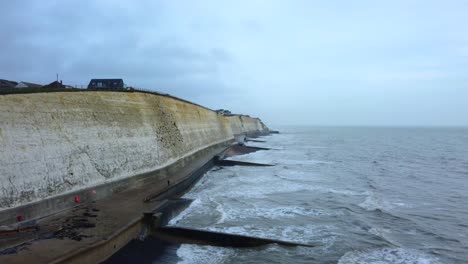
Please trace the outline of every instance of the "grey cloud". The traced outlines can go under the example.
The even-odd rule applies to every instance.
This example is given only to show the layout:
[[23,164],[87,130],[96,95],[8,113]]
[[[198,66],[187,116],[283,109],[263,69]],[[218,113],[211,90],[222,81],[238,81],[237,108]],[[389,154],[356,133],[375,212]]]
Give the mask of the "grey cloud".
[[155,39],[150,35],[139,33],[151,24],[151,31],[162,30],[157,23],[158,15],[141,7],[134,10],[112,5],[103,6],[92,1],[78,1],[64,4],[59,0],[44,6],[36,2],[29,2],[33,8],[24,8],[26,4],[20,5],[9,4],[6,8],[8,16],[4,16],[1,21],[4,26],[0,30],[0,35],[4,36],[0,51],[2,77],[48,83],[57,73],[69,79],[63,80],[73,85],[84,85],[92,77],[126,77],[128,84],[149,89],[153,87],[174,87],[171,92],[178,92],[174,89],[186,90],[190,95],[202,92],[212,92],[215,88],[222,89],[223,85],[217,78],[219,65],[229,63],[231,59],[229,53],[221,48],[215,47],[205,50],[198,50],[183,44],[177,37],[167,36]]
[[[19,0],[1,2],[0,7],[0,78],[45,83],[52,81],[58,72],[65,83],[75,85],[86,85],[90,78],[124,78],[127,84],[142,88],[160,90],[214,108],[226,108],[264,118],[267,123],[300,124],[362,124],[366,125],[419,124],[438,125],[467,124],[468,107],[460,102],[468,98],[466,71],[468,66],[462,47],[468,47],[466,9],[467,3],[454,1],[449,3],[415,2],[409,5],[402,0],[383,3],[366,0],[343,4],[302,1],[216,1],[212,0],[190,1],[137,1],[114,0],[46,1]],[[446,106],[431,108],[429,102]],[[414,111],[417,106],[424,110]]]

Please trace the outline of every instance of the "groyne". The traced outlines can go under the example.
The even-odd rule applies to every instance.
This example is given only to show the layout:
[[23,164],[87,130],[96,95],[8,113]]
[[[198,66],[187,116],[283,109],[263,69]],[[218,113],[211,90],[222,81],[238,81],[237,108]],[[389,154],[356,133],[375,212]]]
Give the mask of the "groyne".
[[[99,199],[143,183],[135,183],[133,179],[167,168],[176,163],[183,167],[184,160],[190,160],[194,154],[227,145],[234,142],[236,136],[265,133],[269,130],[260,119],[237,115],[224,116],[204,107],[169,96],[149,93],[100,91],[84,92],[66,92],[0,95],[0,224],[10,224],[20,220],[38,218],[73,206],[77,203],[93,199]],[[168,188],[180,180],[169,172],[161,173],[151,179],[167,183]],[[113,188],[101,188],[113,184]]]

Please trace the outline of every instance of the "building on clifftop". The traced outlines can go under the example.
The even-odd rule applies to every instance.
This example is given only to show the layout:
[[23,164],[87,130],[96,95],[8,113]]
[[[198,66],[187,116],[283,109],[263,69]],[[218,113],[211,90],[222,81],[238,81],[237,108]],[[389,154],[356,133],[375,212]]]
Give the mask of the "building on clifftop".
[[21,81],[23,82],[18,83],[15,87],[16,88],[41,88],[42,86],[43,85],[33,83],[25,82]]
[[47,88],[52,88],[61,89],[66,88],[65,84],[64,86],[62,82],[63,81],[55,81],[51,83],[42,87]]
[[0,88],[15,88],[15,87],[18,83],[14,81],[4,80],[5,79],[0,79]]
[[233,115],[231,112],[231,111],[223,109],[218,109],[220,110],[216,110],[217,113],[225,116],[229,116]]
[[88,89],[112,89],[110,90],[119,89],[124,89],[125,86],[124,83],[123,79],[91,79],[91,80],[88,86]]

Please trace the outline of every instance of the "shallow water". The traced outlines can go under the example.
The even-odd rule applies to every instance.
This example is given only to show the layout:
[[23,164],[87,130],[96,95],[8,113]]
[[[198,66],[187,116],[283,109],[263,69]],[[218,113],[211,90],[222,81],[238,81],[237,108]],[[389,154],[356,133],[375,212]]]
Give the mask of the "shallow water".
[[236,167],[215,168],[204,176],[200,181],[185,197],[195,199],[194,203],[180,215],[171,221],[172,225],[198,228],[315,244],[320,245],[314,248],[298,247],[289,248],[276,245],[247,249],[238,249],[184,244],[176,251],[182,263],[399,263],[464,263],[468,258],[468,129],[446,128],[300,128],[286,127],[281,130],[281,134],[263,137],[266,143],[248,143],[255,146],[270,147],[275,149],[230,158],[236,160],[276,164],[274,167]]

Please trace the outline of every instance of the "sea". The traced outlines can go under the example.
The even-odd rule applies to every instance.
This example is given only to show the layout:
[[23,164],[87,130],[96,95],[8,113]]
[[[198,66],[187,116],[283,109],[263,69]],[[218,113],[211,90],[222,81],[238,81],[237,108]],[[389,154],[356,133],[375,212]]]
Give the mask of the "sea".
[[273,164],[273,167],[214,167],[183,197],[195,200],[187,209],[171,221],[170,225],[194,228],[311,244],[316,247],[286,247],[275,244],[252,248],[231,248],[186,244],[182,244],[176,251],[179,263],[397,263],[468,263],[468,128],[378,127],[281,127],[280,133],[258,138],[264,142],[249,142],[245,144],[271,149],[229,158],[233,160]]

